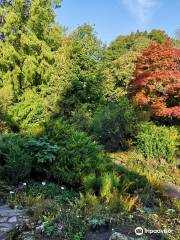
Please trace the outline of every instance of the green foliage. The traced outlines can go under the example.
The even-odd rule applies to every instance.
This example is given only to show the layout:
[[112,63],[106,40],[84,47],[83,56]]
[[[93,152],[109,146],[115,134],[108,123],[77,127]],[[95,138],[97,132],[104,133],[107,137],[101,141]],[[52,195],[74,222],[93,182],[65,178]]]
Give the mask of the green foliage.
[[52,164],[56,159],[58,152],[59,148],[55,144],[53,145],[48,142],[48,138],[45,136],[38,139],[32,139],[27,142],[26,147],[27,150],[33,159],[33,171],[36,172],[41,173],[45,173],[47,177],[50,177],[49,169]]
[[129,195],[124,195],[124,196],[120,193],[118,191],[114,191],[113,194],[111,194],[109,201],[109,210],[113,213],[117,213],[122,211],[125,212],[130,212],[134,207],[136,203],[138,198],[137,197],[133,197]]
[[109,174],[107,173],[101,177],[101,183],[100,194],[102,198],[108,199],[110,196],[110,195],[113,191],[113,190],[118,188],[119,184],[119,180],[120,180],[119,176],[118,176],[114,174]]
[[103,96],[106,100],[111,101],[118,101],[121,96],[126,95],[128,90],[129,83],[134,79],[135,64],[138,57],[142,49],[148,47],[151,41],[148,37],[147,32],[136,32],[126,36],[120,36],[114,41],[110,45],[105,51],[104,57],[101,66],[101,73],[103,80],[102,82]]
[[136,132],[136,126],[137,120],[136,115],[128,100],[125,98],[121,98],[121,102],[120,100],[118,104],[110,104],[106,106],[101,109],[95,114],[92,128],[92,132],[100,144],[104,145],[105,149],[110,150],[127,149],[129,146],[129,140],[135,136]]
[[56,102],[56,95],[51,96],[52,90],[50,86],[51,78],[54,73],[56,51],[60,47],[63,35],[62,29],[54,23],[55,15],[53,6],[60,3],[60,0],[54,1],[23,1],[14,1],[10,4],[6,4],[3,11],[4,13],[4,23],[1,29],[1,32],[5,41],[0,41],[0,48],[1,64],[0,62],[1,71],[0,82],[1,80],[0,93],[0,107],[2,106],[4,111],[6,111],[12,116],[13,120],[17,121],[21,128],[26,129],[31,128],[38,123],[45,121],[48,114],[52,109]]
[[86,132],[89,132],[90,130],[93,118],[93,111],[91,110],[91,106],[88,104],[83,104],[81,107],[72,113],[72,116],[69,120],[70,123],[72,123],[77,126],[79,130]]
[[3,172],[2,171],[3,176],[14,183],[16,183],[21,180],[25,179],[29,174],[31,170],[32,166],[32,162],[33,160],[28,151],[27,152],[25,146],[28,139],[20,135],[14,134],[9,134],[11,135],[4,136],[0,143],[0,149],[1,157],[2,155],[4,161]]
[[37,163],[52,163],[56,158],[57,153],[59,149],[56,145],[50,145],[50,144],[47,137],[42,137],[37,140],[31,139],[33,140],[28,141],[27,146],[29,150],[30,150],[32,155]]
[[60,120],[50,122],[47,126],[47,134],[49,139],[58,145],[59,148],[57,160],[52,163],[51,171],[54,178],[66,184],[77,188],[81,186],[83,181],[84,177],[92,173],[98,174],[99,171],[101,171],[101,165],[103,162],[103,155],[100,150],[100,149],[96,143],[92,141],[92,139],[82,132],[80,132],[70,125]]
[[53,199],[55,203],[60,205],[69,203],[74,201],[79,198],[79,194],[76,192],[68,190],[64,187],[54,183],[47,183],[44,185],[43,185],[39,183],[34,183],[29,186],[28,187],[27,191],[27,195],[34,197],[42,196],[45,198],[49,199]]
[[[141,32],[137,31],[137,32],[129,34],[130,35],[121,35],[114,40],[108,47],[107,49],[104,57],[106,61],[112,61],[118,58],[124,54],[125,54],[130,50],[139,50],[145,47],[147,47],[149,43],[148,36],[147,32]],[[138,43],[140,44],[137,44]],[[140,47],[137,47],[138,46]],[[142,48],[141,47],[142,45]]]
[[[64,77],[66,82],[62,95],[59,100],[60,111],[66,116],[71,116],[71,112],[79,108],[83,104],[89,104],[92,110],[99,103],[101,96],[101,80],[98,73],[99,71],[99,63],[101,59],[102,55],[102,44],[97,38],[93,28],[91,25],[86,24],[79,27],[70,35],[68,40],[65,43],[65,48],[67,49],[66,56],[68,60],[68,68],[66,72]],[[57,67],[59,64],[57,62]]]
[[103,93],[104,98],[108,100],[109,101],[118,101],[121,97],[122,95],[127,94],[128,87],[130,82],[134,79],[135,63],[139,54],[138,52],[132,51],[128,51],[130,52],[126,53],[110,63],[110,64],[103,72]]
[[168,161],[173,161],[174,158],[179,144],[179,139],[177,130],[173,127],[157,126],[152,124],[152,123],[149,123],[141,125],[140,131],[137,136],[137,146],[139,150],[143,153],[146,158],[150,159],[154,159],[158,160],[162,158],[167,160]]
[[64,227],[65,239],[74,240],[76,240],[83,239],[83,238],[85,234],[88,229],[88,226],[85,218],[80,210],[74,206],[69,206],[71,207],[66,207],[62,208],[61,212],[57,218]]
[[53,198],[57,195],[61,193],[62,191],[59,185],[52,183],[46,183],[46,185],[43,185],[39,183],[34,183],[29,186],[28,185],[28,189],[27,191],[28,195],[35,197],[37,197],[39,195],[44,195],[44,197],[52,199]]
[[10,116],[2,110],[0,110],[0,129],[1,133],[7,133],[14,132],[18,132],[19,129],[16,122],[12,120]]
[[156,43],[161,43],[166,40],[167,40],[168,36],[165,31],[154,29],[152,31],[148,33],[148,37],[152,40],[158,42]]
[[44,227],[44,231],[45,233],[48,237],[52,237],[56,235],[58,231],[58,230],[57,226],[51,223],[46,223]]
[[16,104],[9,108],[9,113],[12,118],[15,122],[17,122],[21,129],[29,133],[32,131],[34,127],[43,123],[47,120],[49,115],[50,115],[52,107],[48,107],[50,103],[49,98],[44,96],[46,96],[45,88],[44,90],[43,87],[39,90],[39,94],[36,89],[26,90],[23,94],[19,99],[20,101]]

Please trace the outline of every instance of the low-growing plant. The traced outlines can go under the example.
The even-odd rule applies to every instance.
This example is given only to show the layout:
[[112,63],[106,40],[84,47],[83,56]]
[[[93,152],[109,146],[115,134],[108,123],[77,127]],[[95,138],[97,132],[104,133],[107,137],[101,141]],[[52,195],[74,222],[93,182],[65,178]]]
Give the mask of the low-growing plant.
[[85,216],[82,215],[82,211],[74,206],[70,206],[68,207],[64,207],[61,211],[58,217],[57,216],[57,221],[59,221],[64,227],[64,234],[66,238],[66,239],[73,240],[78,239],[79,236],[79,239],[83,239],[84,236],[88,228],[87,222],[86,221]]
[[39,195],[35,197],[36,196],[32,196],[28,195],[24,192],[10,192],[9,196],[7,197],[7,201],[8,205],[12,208],[19,207],[19,208],[26,207],[32,207],[41,203],[44,199],[43,195],[39,194]]
[[53,183],[45,183],[45,185],[41,183],[37,183],[39,182],[31,184],[28,188],[28,192],[27,190],[28,195],[30,195],[35,197],[39,195],[43,195],[44,197],[52,199],[53,198],[57,195],[61,193],[62,192],[64,191],[61,190],[61,186],[57,184]]
[[58,230],[57,226],[55,224],[51,223],[46,223],[44,226],[44,230],[45,234],[49,237],[52,237],[56,235]]
[[107,173],[101,177],[101,181],[100,194],[101,197],[106,199],[109,200],[109,198],[114,189],[117,189],[119,185],[119,180],[120,180],[119,176],[118,176],[114,174],[111,174]]
[[138,198],[137,196],[125,195],[123,195],[117,191],[114,191],[111,195],[108,206],[109,210],[113,213],[117,213],[122,211],[126,212],[130,212],[135,206],[137,202]]

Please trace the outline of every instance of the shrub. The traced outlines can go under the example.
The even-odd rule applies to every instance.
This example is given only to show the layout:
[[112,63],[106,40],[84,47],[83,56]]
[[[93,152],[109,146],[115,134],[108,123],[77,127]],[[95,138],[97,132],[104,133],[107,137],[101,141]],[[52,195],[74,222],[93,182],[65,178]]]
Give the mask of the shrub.
[[84,187],[86,192],[89,193],[98,195],[103,199],[108,199],[111,194],[113,191],[113,190],[118,188],[119,184],[120,177],[119,176],[114,174],[115,173],[104,172],[104,174],[96,179],[95,174],[92,174],[88,176],[84,179]]
[[14,183],[16,183],[20,180],[22,180],[28,176],[31,170],[32,166],[32,158],[29,153],[29,152],[26,151],[26,147],[25,146],[27,142],[27,138],[21,135],[15,134],[12,134],[4,136],[0,143],[0,153],[2,156],[4,162],[3,167],[2,173],[6,178]]
[[27,142],[26,147],[33,159],[34,167],[35,172],[46,173],[44,174],[48,177],[50,177],[49,168],[53,161],[55,161],[59,149],[57,145],[53,144],[50,144],[47,137],[45,136],[43,137],[38,138],[40,139],[31,139]]
[[141,124],[140,131],[137,136],[137,145],[138,149],[142,152],[145,157],[149,159],[157,159],[157,160],[162,158],[171,161],[174,159],[175,155],[178,145],[178,134],[177,130],[173,127],[158,126],[154,125],[151,123],[147,123],[142,125]]
[[93,173],[97,176],[99,174],[104,171],[103,166],[106,161],[110,163],[110,159],[108,157],[105,161],[103,154],[100,149],[98,145],[89,137],[84,133],[80,132],[70,125],[65,123],[60,120],[50,122],[47,126],[47,133],[50,140],[58,145],[59,149],[57,158],[52,164],[51,170],[53,177],[59,181],[71,186],[76,187],[76,188],[82,186],[83,181],[84,177],[85,177]]
[[128,100],[126,98],[122,98],[120,102],[115,104],[115,103],[102,107],[95,115],[94,120],[92,126],[92,132],[93,134],[100,144],[104,145],[105,149],[108,150],[112,151],[120,149],[124,150],[128,148],[131,138],[133,138],[136,132],[136,115],[134,111],[129,104]]

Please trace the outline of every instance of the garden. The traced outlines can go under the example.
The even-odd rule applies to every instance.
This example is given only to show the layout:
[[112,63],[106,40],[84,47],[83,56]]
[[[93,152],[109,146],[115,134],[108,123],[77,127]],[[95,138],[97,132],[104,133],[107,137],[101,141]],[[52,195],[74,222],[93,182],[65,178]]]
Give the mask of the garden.
[[[99,40],[92,25],[84,24],[70,33],[63,27],[55,22],[56,9],[60,7],[61,1],[28,1],[17,0],[13,1],[1,1],[0,14],[0,176],[0,239],[17,240],[49,240],[131,240],[135,239],[146,240],[178,240],[180,232],[180,133],[180,91],[180,40],[168,36],[164,31],[156,30],[132,33],[128,35],[121,35],[108,45]],[[14,217],[19,220],[9,232],[8,223],[12,225]],[[135,229],[140,227],[144,230],[144,234],[137,234]],[[2,215],[11,211],[16,215]],[[153,234],[145,230],[154,230]]]

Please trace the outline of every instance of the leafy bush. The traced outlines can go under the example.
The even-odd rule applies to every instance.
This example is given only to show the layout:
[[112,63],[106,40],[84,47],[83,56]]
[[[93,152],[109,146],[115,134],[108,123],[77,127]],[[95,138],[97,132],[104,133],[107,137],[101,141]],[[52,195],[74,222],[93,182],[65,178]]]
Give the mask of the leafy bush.
[[149,159],[160,159],[162,158],[171,161],[174,159],[175,155],[178,145],[178,134],[177,130],[173,127],[157,126],[152,124],[152,123],[149,123],[141,125],[141,129],[137,136],[137,145],[138,149],[142,152],[145,157]]
[[28,139],[25,137],[21,135],[13,134],[8,135],[4,136],[0,143],[0,154],[1,154],[4,161],[3,171],[2,173],[6,178],[14,183],[16,183],[20,180],[22,180],[28,176],[31,170],[32,166],[32,158],[30,154],[26,150],[26,146],[25,148]]
[[32,156],[35,170],[36,172],[40,172],[45,173],[48,178],[49,176],[49,170],[50,166],[55,159],[56,159],[57,155],[59,149],[57,145],[53,145],[48,142],[48,138],[44,136],[38,139],[32,139],[28,141],[26,146],[28,151],[29,151],[31,156]]
[[77,188],[78,187],[82,186],[83,181],[84,177],[85,177],[95,172],[95,176],[99,175],[104,169],[104,164],[109,162],[111,162],[109,158],[105,159],[103,154],[97,144],[89,137],[84,133],[78,131],[72,126],[65,123],[60,120],[56,120],[58,121],[53,121],[47,125],[47,132],[49,139],[58,145],[59,149],[57,158],[52,164],[51,171],[54,178],[66,184]]
[[123,98],[120,103],[116,104],[115,103],[105,106],[96,113],[94,119],[92,129],[93,134],[100,144],[104,145],[105,149],[113,151],[115,150],[122,149],[124,150],[128,148],[131,138],[133,138],[136,132],[136,115],[134,111],[131,107],[127,99]]

